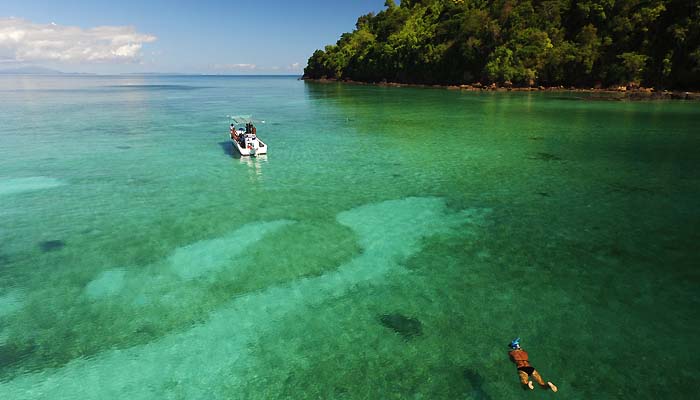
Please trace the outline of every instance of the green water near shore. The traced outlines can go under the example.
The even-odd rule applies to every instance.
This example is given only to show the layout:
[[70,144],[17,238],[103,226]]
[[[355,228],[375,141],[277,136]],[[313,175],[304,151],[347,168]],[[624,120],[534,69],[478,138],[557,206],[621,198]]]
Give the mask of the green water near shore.
[[[0,77],[0,398],[112,398],[145,399],[178,398],[446,398],[500,399],[557,396],[569,399],[694,398],[700,371],[691,348],[700,331],[699,316],[700,162],[700,107],[692,102],[600,102],[547,93],[463,93],[444,90],[305,83],[284,77],[33,77]],[[270,145],[270,155],[255,159],[236,157],[227,141],[227,114],[253,114],[263,121],[257,132]],[[505,344],[520,335],[536,369],[559,386],[559,394],[523,392]],[[421,325],[389,326],[386,315],[402,316]]]

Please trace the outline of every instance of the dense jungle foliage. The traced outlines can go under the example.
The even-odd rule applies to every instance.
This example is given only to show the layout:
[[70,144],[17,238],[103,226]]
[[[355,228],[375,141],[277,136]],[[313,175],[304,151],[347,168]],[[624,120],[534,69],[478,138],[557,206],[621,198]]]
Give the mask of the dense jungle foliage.
[[700,88],[700,0],[402,0],[399,6],[392,0],[387,0],[383,11],[360,16],[354,31],[342,35],[336,44],[317,51],[310,57],[304,75],[309,78],[349,79],[358,81],[437,84],[492,83],[523,85],[610,86],[620,84],[683,89]]

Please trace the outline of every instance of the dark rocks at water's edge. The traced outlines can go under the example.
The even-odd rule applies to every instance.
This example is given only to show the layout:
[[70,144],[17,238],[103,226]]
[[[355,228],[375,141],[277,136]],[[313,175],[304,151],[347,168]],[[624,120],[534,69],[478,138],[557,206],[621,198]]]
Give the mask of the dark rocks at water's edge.
[[49,252],[59,250],[63,248],[66,244],[64,241],[60,240],[49,240],[47,241],[43,241],[39,243],[39,246],[43,252]]
[[393,313],[389,314],[384,314],[378,317],[382,325],[393,330],[393,331],[401,336],[406,340],[422,335],[422,323],[417,319],[397,313]]
[[530,87],[500,86],[496,84],[484,85],[477,83],[457,85],[425,84],[402,83],[381,81],[382,82],[367,82],[344,79],[343,80],[324,78],[313,78],[303,77],[305,81],[321,83],[340,83],[389,87],[406,87],[439,88],[472,92],[538,92],[579,94],[574,97],[560,98],[568,100],[591,101],[651,100],[700,100],[700,92],[658,90],[651,88],[623,86],[608,88],[568,87],[560,86],[546,87],[542,86]]

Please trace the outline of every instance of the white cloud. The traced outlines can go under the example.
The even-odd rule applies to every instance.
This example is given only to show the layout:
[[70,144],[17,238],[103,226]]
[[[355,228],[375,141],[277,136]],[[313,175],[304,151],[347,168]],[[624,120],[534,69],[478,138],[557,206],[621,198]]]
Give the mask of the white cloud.
[[134,62],[139,61],[141,49],[144,43],[149,43],[156,40],[155,36],[136,32],[135,27],[123,26],[103,26],[85,29],[79,27],[58,25],[54,23],[46,24],[40,24],[19,18],[0,18],[0,62],[25,62],[44,61],[86,63],[113,62]]
[[232,68],[245,69],[256,69],[258,65],[254,64],[232,64],[231,66]]
[[255,64],[249,63],[238,63],[234,64],[215,64],[212,68],[219,70],[254,70],[258,68],[259,67]]
[[301,64],[297,62],[294,62],[286,67],[287,71],[292,72],[300,72],[302,69]]
[[275,74],[280,73],[296,73],[302,70],[301,63],[293,63],[285,66],[273,65],[260,65],[249,63],[235,63],[212,64],[208,66],[209,72],[221,74],[232,73],[240,73],[244,74],[249,73],[254,73],[258,74],[271,73]]

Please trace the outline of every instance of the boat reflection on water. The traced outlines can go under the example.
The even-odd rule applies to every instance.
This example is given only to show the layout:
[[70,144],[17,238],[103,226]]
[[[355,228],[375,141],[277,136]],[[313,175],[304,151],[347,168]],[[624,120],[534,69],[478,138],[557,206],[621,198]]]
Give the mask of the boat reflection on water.
[[248,168],[249,174],[249,178],[251,181],[258,181],[262,176],[263,165],[268,162],[267,155],[259,155],[255,157],[240,157],[238,158],[241,164],[245,164]]

